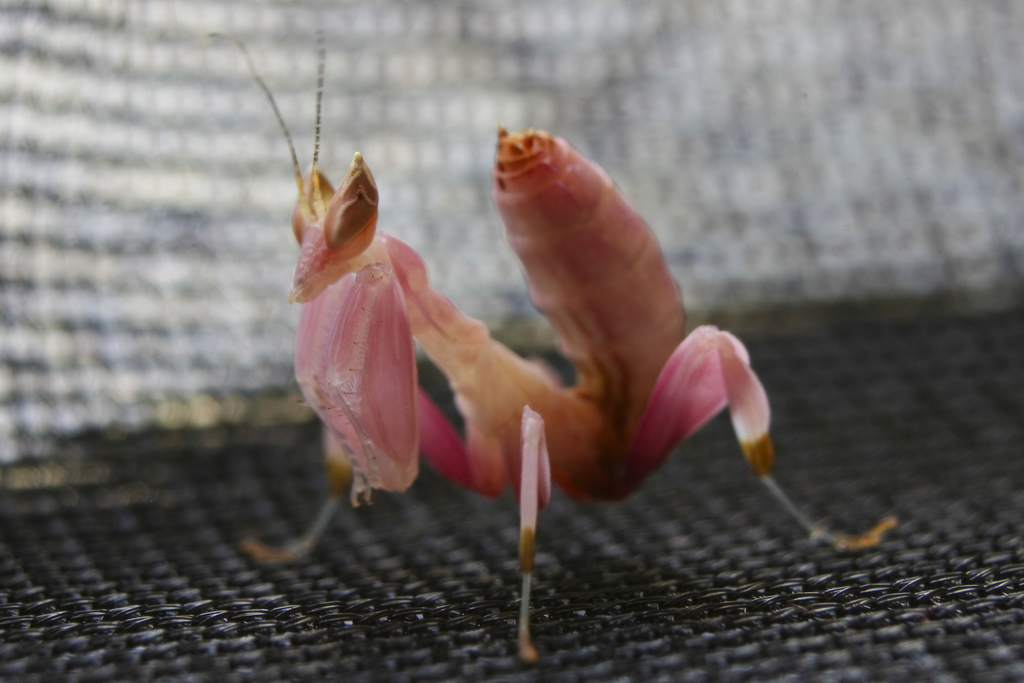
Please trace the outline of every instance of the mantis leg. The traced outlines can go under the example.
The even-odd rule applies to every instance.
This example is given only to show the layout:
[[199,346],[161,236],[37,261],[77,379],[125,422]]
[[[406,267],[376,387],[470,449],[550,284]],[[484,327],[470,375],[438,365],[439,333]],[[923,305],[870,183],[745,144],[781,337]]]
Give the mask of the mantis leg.
[[504,479],[488,470],[504,471],[507,465],[512,478],[518,469],[517,487],[521,520],[519,559],[523,574],[518,631],[520,658],[529,663],[537,662],[538,654],[532,642],[529,625],[531,585],[538,512],[549,503],[551,492],[551,474],[543,418],[528,406],[523,406],[519,456],[515,463],[503,463],[500,442],[475,430],[472,422],[467,423],[469,448],[464,447],[459,436],[429,397],[421,390],[420,394],[421,436],[421,452],[443,476],[462,486],[475,489],[487,495],[497,495],[504,487]]
[[702,326],[693,331],[677,348],[663,369],[631,443],[622,485],[631,488],[655,469],[676,444],[689,436],[728,404],[733,426],[744,455],[754,472],[778,501],[812,537],[820,538],[839,548],[853,549],[876,545],[885,531],[896,526],[895,518],[886,518],[866,533],[854,536],[834,533],[808,519],[792,502],[771,475],[775,449],[769,435],[770,409],[765,390],[749,364],[749,356],[743,344],[734,336],[710,326]]
[[241,544],[243,551],[261,562],[290,562],[300,559],[312,551],[325,531],[344,497],[348,494],[352,478],[352,467],[347,448],[341,439],[325,426],[324,434],[325,467],[328,484],[328,494],[311,523],[303,534],[294,540],[279,547],[269,546],[255,539],[248,539]]
[[487,497],[497,497],[504,489],[507,482],[506,467],[498,440],[484,433],[471,420],[466,423],[467,438],[465,445],[459,434],[426,393],[420,388],[419,397],[420,431],[420,453],[443,477],[465,488],[471,489]]
[[528,406],[524,406],[522,419],[519,500],[521,523],[519,558],[523,574],[523,579],[518,630],[520,658],[532,664],[538,660],[538,654],[532,642],[529,626],[529,608],[538,511],[546,506],[550,499],[551,489],[550,467],[542,417]]
[[[538,511],[549,503],[551,492],[551,474],[543,418],[528,406],[523,407],[521,424],[519,456],[515,463],[510,463],[510,469],[518,471],[517,487],[521,522],[519,557],[523,578],[518,629],[520,656],[526,662],[536,662],[538,655],[530,637],[529,610]],[[458,435],[434,404],[421,390],[420,396],[421,432],[421,452],[440,473],[457,484],[496,496],[504,487],[504,480],[492,476],[488,477],[486,471],[491,465],[480,461],[485,458],[505,469],[499,443],[482,435],[475,437],[470,423],[469,448],[464,447]]]

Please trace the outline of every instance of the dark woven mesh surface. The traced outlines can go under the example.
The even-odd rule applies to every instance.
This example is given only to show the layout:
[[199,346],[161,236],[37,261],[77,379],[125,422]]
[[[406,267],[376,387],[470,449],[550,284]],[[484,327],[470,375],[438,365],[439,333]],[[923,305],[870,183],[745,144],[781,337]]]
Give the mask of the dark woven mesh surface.
[[749,474],[724,418],[717,418],[632,497],[619,504],[581,505],[558,493],[540,521],[534,630],[541,658],[537,669],[520,664],[515,649],[517,514],[509,495],[492,502],[456,489],[428,471],[407,495],[376,494],[373,506],[341,511],[314,555],[292,565],[259,565],[237,550],[239,541],[254,535],[279,543],[300,532],[313,515],[324,490],[315,426],[258,431],[163,434],[112,443],[99,438],[68,443],[60,460],[4,469],[0,502],[0,675],[6,680],[446,680],[827,680],[1020,680],[1024,675],[1024,476],[1020,463],[1024,433],[1024,314],[1004,314],[942,322],[856,324],[785,337],[751,337],[749,347],[774,403],[779,480],[813,517],[854,532],[893,512],[903,523],[877,549],[842,553],[806,539]]

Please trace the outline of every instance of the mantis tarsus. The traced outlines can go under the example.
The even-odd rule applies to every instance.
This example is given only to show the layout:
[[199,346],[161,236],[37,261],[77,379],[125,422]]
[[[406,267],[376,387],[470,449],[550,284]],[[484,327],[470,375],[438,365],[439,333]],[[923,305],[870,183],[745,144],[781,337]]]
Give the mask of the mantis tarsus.
[[[686,334],[682,301],[652,232],[617,190],[607,174],[561,139],[531,128],[514,134],[499,128],[492,194],[506,229],[506,238],[523,265],[532,299],[553,325],[560,350],[577,367],[578,385],[563,388],[555,374],[537,361],[522,359],[490,337],[485,325],[463,314],[430,284],[423,261],[406,243],[376,231],[378,192],[371,172],[358,152],[336,191],[319,169],[316,151],[310,173],[303,177],[291,148],[299,195],[291,223],[301,250],[289,300],[303,304],[295,347],[296,375],[305,398],[323,420],[330,496],[308,532],[281,551],[250,541],[248,551],[263,559],[289,559],[311,550],[350,484],[353,503],[376,488],[402,492],[416,479],[420,453],[447,479],[493,498],[511,483],[520,505],[523,582],[519,634],[520,657],[529,662],[538,658],[529,633],[529,595],[537,514],[549,501],[552,480],[577,499],[619,499],[629,494],[681,442],[727,405],[742,451],[758,478],[809,533],[842,549],[872,546],[896,521],[887,518],[863,535],[846,537],[814,524],[797,509],[770,476],[775,451],[768,433],[770,408],[745,348],[735,336],[707,325]],[[467,426],[463,440],[418,385],[413,338],[448,378]],[[317,101],[317,150],[323,70],[322,51]],[[270,92],[254,70],[253,75],[269,97]]]

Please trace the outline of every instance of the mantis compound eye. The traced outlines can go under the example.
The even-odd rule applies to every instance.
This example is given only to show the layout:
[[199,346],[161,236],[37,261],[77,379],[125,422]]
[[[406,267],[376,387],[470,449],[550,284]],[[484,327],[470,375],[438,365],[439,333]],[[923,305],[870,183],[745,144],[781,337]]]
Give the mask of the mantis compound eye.
[[377,217],[378,191],[372,174],[361,155],[357,152],[344,179],[328,205],[323,221],[325,241],[329,248],[340,248],[365,231],[372,239]]

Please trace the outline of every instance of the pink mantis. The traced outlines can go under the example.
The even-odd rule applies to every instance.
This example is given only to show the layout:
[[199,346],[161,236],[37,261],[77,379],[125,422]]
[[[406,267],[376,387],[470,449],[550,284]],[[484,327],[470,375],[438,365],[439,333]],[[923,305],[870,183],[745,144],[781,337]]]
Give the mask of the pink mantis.
[[[533,129],[511,134],[499,128],[492,194],[506,228],[506,237],[522,263],[532,299],[554,326],[560,351],[577,366],[578,385],[567,388],[540,362],[522,359],[491,338],[485,325],[463,314],[431,285],[423,261],[406,243],[376,231],[378,195],[373,176],[358,152],[336,191],[319,170],[315,153],[311,172],[303,179],[292,151],[299,194],[291,224],[301,250],[289,299],[303,305],[295,347],[296,374],[304,396],[323,421],[330,497],[306,535],[285,550],[274,550],[252,541],[246,547],[257,557],[285,560],[312,548],[350,484],[353,503],[373,490],[404,491],[416,479],[421,454],[448,480],[493,498],[511,484],[521,508],[520,559],[523,575],[519,638],[521,658],[531,662],[538,657],[529,635],[529,596],[537,514],[549,501],[552,481],[581,501],[626,497],[681,442],[727,406],[744,456],[758,477],[808,532],[841,548],[873,546],[896,521],[888,518],[860,537],[835,534],[811,522],[795,507],[770,476],[775,451],[769,436],[770,404],[742,343],[730,333],[705,325],[686,335],[682,302],[653,233],[622,197],[606,173],[563,140]],[[467,427],[463,440],[418,385],[413,338],[449,380]]]

